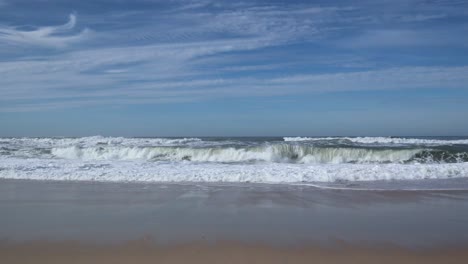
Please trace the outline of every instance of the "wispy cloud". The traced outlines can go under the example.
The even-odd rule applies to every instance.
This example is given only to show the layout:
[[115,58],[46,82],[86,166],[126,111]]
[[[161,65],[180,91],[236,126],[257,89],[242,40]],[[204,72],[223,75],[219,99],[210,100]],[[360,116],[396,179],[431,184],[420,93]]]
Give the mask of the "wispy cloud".
[[423,15],[425,14],[406,15],[400,17],[400,20],[404,22],[422,22],[430,20],[445,18],[448,16],[446,14],[442,14],[438,13],[440,14],[429,14]]
[[448,30],[444,29],[434,29],[430,30],[424,29],[415,30],[411,29],[392,29],[370,30],[352,38],[345,42],[341,42],[339,45],[346,47],[358,48],[377,47],[413,47],[442,46],[468,46],[468,39],[467,35],[457,35],[453,28]]
[[[168,103],[209,100],[221,98],[257,97],[347,91],[404,90],[411,89],[463,89],[468,81],[468,67],[404,67],[385,69],[348,72],[296,74],[281,73],[282,64],[276,65],[256,65],[240,67],[216,67],[200,71],[200,64],[191,64],[199,58],[225,51],[243,50],[249,47],[258,47],[249,42],[236,42],[224,42],[204,43],[204,47],[200,49],[200,44],[158,45],[136,48],[131,47],[74,52],[65,56],[58,56],[47,61],[33,60],[0,63],[0,73],[5,77],[0,80],[0,111],[29,111],[88,105],[104,105]],[[231,76],[224,74],[232,72],[242,73],[260,70],[273,70],[277,77],[264,77],[255,75]]]
[[89,29],[84,29],[77,33],[73,32],[77,21],[76,14],[70,14],[68,22],[62,25],[56,26],[51,26],[39,27],[33,30],[23,30],[16,27],[4,26],[0,26],[0,42],[5,42],[5,43],[35,46],[58,47],[64,47],[75,42],[83,40],[90,33]]
[[[309,3],[283,4],[248,2],[239,3],[211,1],[144,1],[142,7],[131,10],[113,10],[112,14],[101,12],[80,13],[80,25],[75,14],[71,14],[67,23],[56,26],[39,26],[27,31],[18,20],[0,27],[0,45],[7,44],[20,55],[0,55],[0,111],[28,111],[93,105],[167,103],[208,100],[231,97],[252,97],[290,95],[344,91],[364,91],[423,88],[442,89],[466,89],[468,68],[462,62],[455,65],[419,65],[415,63],[408,65],[396,59],[385,64],[367,55],[369,48],[381,50],[426,47],[456,47],[464,49],[468,41],[463,23],[441,25],[430,31],[423,26],[436,20],[443,20],[461,12],[448,2],[429,5],[422,0],[392,2],[389,10],[376,6],[373,2],[348,6],[339,1],[334,4],[314,5]],[[55,52],[43,53],[42,47],[51,47]],[[26,46],[29,53],[23,55]]]

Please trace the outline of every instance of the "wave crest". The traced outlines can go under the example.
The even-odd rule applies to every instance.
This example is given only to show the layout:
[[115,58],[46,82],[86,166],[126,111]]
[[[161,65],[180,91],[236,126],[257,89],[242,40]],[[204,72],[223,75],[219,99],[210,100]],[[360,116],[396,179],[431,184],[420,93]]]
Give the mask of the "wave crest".
[[[253,162],[298,163],[314,164],[325,163],[337,164],[342,163],[402,163],[410,161],[418,157],[420,162],[425,157],[423,154],[425,150],[421,149],[375,149],[353,148],[327,148],[299,145],[275,144],[273,145],[244,148],[225,147],[219,148],[159,147],[98,147],[82,148],[77,146],[62,148],[53,148],[51,152],[56,157],[68,159],[97,160],[141,160],[180,161],[209,162]],[[434,154],[430,158],[434,161]]]

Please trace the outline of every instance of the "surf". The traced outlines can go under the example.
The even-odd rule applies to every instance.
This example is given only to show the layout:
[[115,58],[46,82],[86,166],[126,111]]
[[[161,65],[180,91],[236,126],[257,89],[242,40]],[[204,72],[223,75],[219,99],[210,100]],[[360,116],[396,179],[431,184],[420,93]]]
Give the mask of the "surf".
[[[314,164],[327,163],[333,164],[346,163],[402,163],[417,159],[421,162],[424,161],[425,149],[380,149],[316,147],[312,146],[281,144],[271,144],[262,146],[237,148],[231,147],[212,147],[202,148],[180,147],[111,147],[107,146],[95,147],[86,147],[84,148],[75,146],[62,148],[53,148],[51,152],[54,157],[68,159],[97,160],[134,160],[157,161],[180,161],[203,162],[258,162]],[[430,159],[435,162],[444,160],[438,160]]]

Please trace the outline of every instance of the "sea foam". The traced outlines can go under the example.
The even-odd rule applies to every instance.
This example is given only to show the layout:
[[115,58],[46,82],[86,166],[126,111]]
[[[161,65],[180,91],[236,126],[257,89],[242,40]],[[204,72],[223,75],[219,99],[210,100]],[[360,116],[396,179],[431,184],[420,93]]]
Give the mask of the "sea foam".
[[288,183],[301,184],[319,182],[333,183],[338,182],[397,180],[410,180],[468,178],[468,139],[454,139],[432,138],[426,139],[373,137],[277,138],[132,138],[95,136],[80,138],[0,138],[0,178],[9,179],[59,180],[84,181],[179,182],[223,182]]
[[88,162],[79,160],[9,159],[2,159],[0,167],[0,178],[19,179],[80,181],[166,182],[235,182],[274,183],[298,183],[352,181],[399,180],[412,180],[462,178],[468,177],[468,163],[434,164],[320,164],[313,165],[301,164],[266,163],[254,164],[235,164],[178,162],[110,161],[98,161]]
[[288,142],[311,141],[347,141],[356,143],[369,144],[398,144],[405,145],[403,144],[414,145],[445,145],[464,144],[468,144],[468,139],[451,140],[431,139],[405,138],[385,137],[284,137],[284,141]]

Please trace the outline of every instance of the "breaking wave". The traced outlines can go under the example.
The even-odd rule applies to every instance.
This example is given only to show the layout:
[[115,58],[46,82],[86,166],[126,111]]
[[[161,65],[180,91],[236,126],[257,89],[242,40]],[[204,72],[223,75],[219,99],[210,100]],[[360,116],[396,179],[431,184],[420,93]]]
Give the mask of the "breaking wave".
[[132,138],[95,136],[80,138],[0,138],[0,178],[13,179],[92,181],[177,182],[244,182],[267,183],[301,183],[349,181],[416,180],[433,179],[468,178],[468,138],[401,138],[379,137],[265,138]]
[[216,162],[257,162],[296,163],[314,164],[327,163],[335,164],[344,163],[404,163],[408,162],[431,163],[447,162],[451,163],[468,161],[468,153],[451,153],[444,151],[417,149],[376,149],[354,148],[329,148],[300,145],[275,144],[271,145],[245,148],[224,147],[208,148],[168,147],[98,147],[82,148],[74,146],[63,148],[53,148],[51,154],[58,158],[90,160],[124,160],[171,161]]

